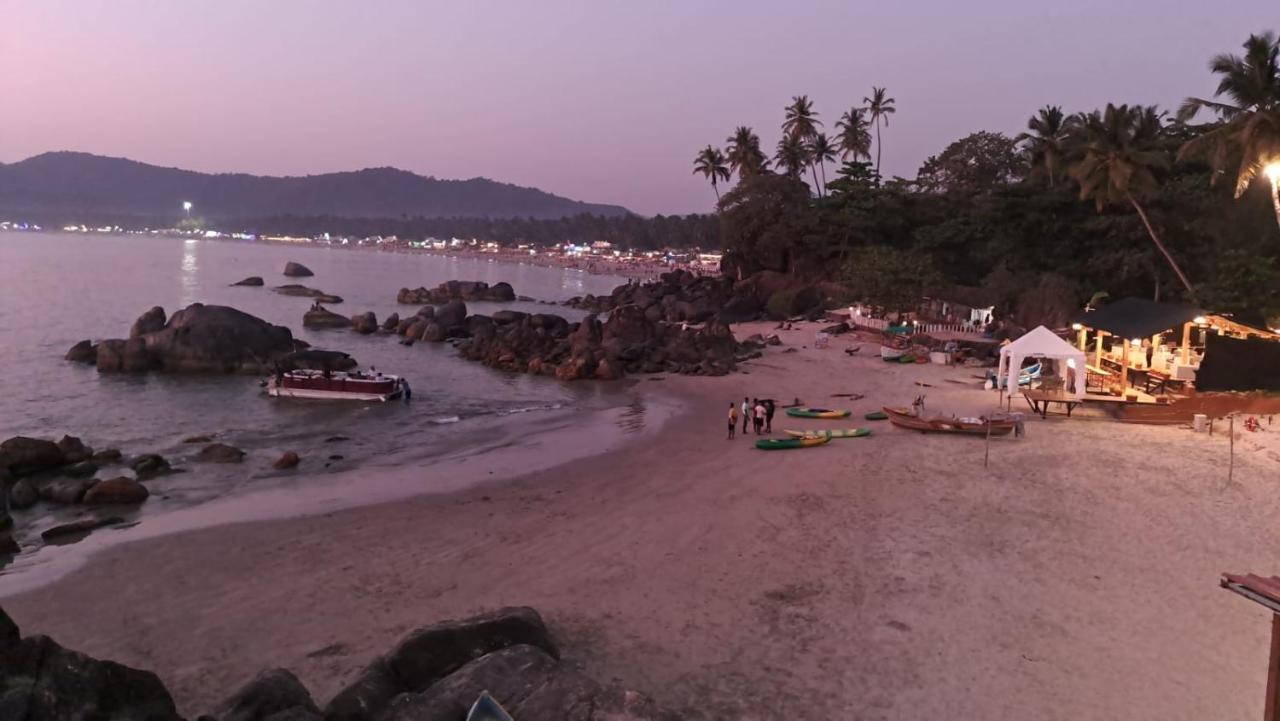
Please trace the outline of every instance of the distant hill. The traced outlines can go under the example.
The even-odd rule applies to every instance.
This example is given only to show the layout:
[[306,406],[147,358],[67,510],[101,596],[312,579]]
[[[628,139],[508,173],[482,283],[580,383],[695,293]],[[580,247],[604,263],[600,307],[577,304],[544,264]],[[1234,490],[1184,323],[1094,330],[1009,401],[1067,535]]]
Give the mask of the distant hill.
[[183,201],[192,201],[195,215],[208,219],[244,219],[287,215],[356,218],[393,218],[420,216],[430,218],[523,218],[552,219],[588,213],[608,217],[627,215],[628,211],[621,206],[585,203],[529,188],[478,178],[467,180],[442,180],[392,168],[378,168],[296,177],[272,177],[243,174],[208,174],[77,152],[49,152],[13,164],[0,164],[0,213],[17,220],[25,216],[76,221],[83,216],[130,216],[181,219]]

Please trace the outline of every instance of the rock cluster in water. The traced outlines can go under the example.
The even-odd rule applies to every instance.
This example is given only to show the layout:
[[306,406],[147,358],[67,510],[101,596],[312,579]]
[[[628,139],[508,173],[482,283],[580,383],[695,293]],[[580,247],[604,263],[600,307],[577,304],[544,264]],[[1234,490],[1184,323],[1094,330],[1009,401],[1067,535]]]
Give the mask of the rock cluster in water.
[[[518,721],[673,721],[677,718],[640,693],[602,684],[565,665],[540,615],[531,608],[516,606],[458,621],[443,622],[414,631],[369,666],[322,709],[294,673],[281,668],[262,671],[201,719],[220,721],[463,721],[471,705],[486,691]],[[4,718],[73,721],[88,719],[118,719],[132,721],[182,721],[170,694],[156,674],[67,650],[46,636],[22,636],[18,625],[0,608],[0,677],[5,680],[0,706]]]
[[166,320],[164,310],[157,306],[143,314],[134,324],[127,339],[111,339],[95,344],[87,340],[75,344],[65,356],[67,360],[92,364],[104,372],[135,372],[158,371],[182,373],[265,373],[272,369],[275,363],[301,346],[300,342],[294,340],[288,328],[274,325],[230,307],[194,303]]
[[339,296],[326,293],[320,290],[297,284],[288,284],[274,287],[270,290],[278,294],[295,297],[303,297],[315,299],[317,302],[324,303],[334,304],[343,302],[343,298]]
[[315,275],[312,271],[304,265],[293,261],[287,262],[283,271],[283,275],[290,277],[309,277]]
[[658,281],[647,283],[630,283],[616,287],[609,296],[586,295],[565,301],[568,306],[598,312],[606,312],[622,306],[635,305],[643,309],[648,317],[655,320],[696,323],[712,319],[728,324],[769,317],[780,320],[799,316],[815,318],[822,314],[826,298],[823,288],[812,285],[797,285],[795,279],[783,274],[764,271],[737,282],[726,276],[697,276],[683,269],[662,274]]
[[397,302],[404,304],[440,304],[451,300],[509,302],[516,300],[516,295],[511,285],[505,282],[500,282],[490,286],[487,282],[450,280],[432,289],[421,287],[415,289],[401,288],[397,295]]

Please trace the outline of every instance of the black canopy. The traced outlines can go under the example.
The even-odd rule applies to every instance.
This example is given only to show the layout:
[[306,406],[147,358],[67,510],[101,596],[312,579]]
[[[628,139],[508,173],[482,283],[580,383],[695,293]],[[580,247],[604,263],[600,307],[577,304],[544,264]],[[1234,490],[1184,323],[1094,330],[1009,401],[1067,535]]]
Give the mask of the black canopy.
[[1204,315],[1204,310],[1189,305],[1169,303],[1159,303],[1137,298],[1125,298],[1109,304],[1098,310],[1082,313],[1073,318],[1073,323],[1079,323],[1087,327],[1108,332],[1125,339],[1147,338],[1156,334],[1180,329],[1182,325]]

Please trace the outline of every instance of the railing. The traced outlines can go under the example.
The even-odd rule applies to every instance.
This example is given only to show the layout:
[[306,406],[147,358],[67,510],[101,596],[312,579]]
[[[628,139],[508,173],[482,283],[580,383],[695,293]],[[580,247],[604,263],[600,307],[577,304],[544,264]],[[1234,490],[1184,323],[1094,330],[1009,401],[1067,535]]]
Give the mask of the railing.
[[[972,326],[966,324],[950,323],[916,323],[910,332],[927,334],[948,333],[964,336],[974,340],[982,340],[986,338],[979,332],[974,330]],[[894,324],[889,321],[846,311],[835,311],[840,315],[847,318],[846,322],[859,327],[880,331],[886,330],[889,326]]]

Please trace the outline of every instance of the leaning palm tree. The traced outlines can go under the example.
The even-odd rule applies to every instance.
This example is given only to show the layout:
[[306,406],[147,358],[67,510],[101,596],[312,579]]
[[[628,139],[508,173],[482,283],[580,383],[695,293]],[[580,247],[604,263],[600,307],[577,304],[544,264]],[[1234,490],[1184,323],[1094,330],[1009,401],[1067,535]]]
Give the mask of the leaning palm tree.
[[709,145],[695,156],[693,174],[701,173],[709,179],[717,198],[718,205],[720,198],[717,184],[718,180],[728,181],[730,173],[725,157],[721,150]]
[[876,125],[876,162],[875,166],[876,174],[879,176],[882,146],[881,133],[881,122],[886,128],[888,124],[888,117],[896,112],[895,100],[887,96],[886,88],[873,86],[873,91],[871,97],[864,97],[865,111],[869,113],[871,121]]
[[[818,113],[813,109],[813,104],[806,95],[792,97],[792,104],[786,107],[782,128],[784,135],[794,138],[806,143],[813,139],[822,123],[817,118]],[[817,169],[811,162],[810,167],[813,172],[814,186],[818,187]]]
[[785,135],[777,144],[775,159],[778,167],[782,169],[787,176],[799,179],[805,167],[809,165],[809,153],[805,142],[802,138],[791,135]]
[[1269,177],[1276,221],[1280,225],[1280,42],[1274,33],[1251,35],[1244,45],[1244,57],[1227,54],[1217,55],[1210,63],[1210,70],[1221,77],[1214,98],[1226,96],[1231,102],[1190,97],[1180,108],[1179,119],[1188,121],[1202,109],[1216,111],[1220,121],[1201,135],[1189,141],[1180,149],[1179,158],[1205,158],[1213,171],[1213,182],[1228,172],[1228,165],[1235,165],[1235,198],[1240,198],[1261,170]]
[[731,170],[737,174],[740,180],[763,173],[768,168],[768,160],[761,148],[760,139],[749,126],[739,126],[727,140],[728,145],[726,157]]
[[1080,185],[1080,199],[1094,201],[1099,212],[1112,204],[1129,204],[1136,210],[1151,238],[1189,294],[1195,296],[1193,287],[1156,232],[1139,200],[1142,196],[1155,190],[1158,184],[1155,175],[1156,170],[1167,168],[1169,164],[1168,156],[1156,149],[1150,123],[1155,109],[1108,104],[1104,112],[1095,111],[1084,117],[1073,139],[1078,143],[1079,158],[1067,172]]
[[851,155],[854,161],[863,156],[870,161],[870,155],[872,140],[869,128],[871,123],[866,119],[864,110],[856,107],[846,112],[837,123],[836,127],[839,132],[838,140],[842,158],[847,160]]
[[821,195],[825,195],[826,182],[825,175],[825,162],[834,162],[837,157],[837,146],[823,133],[816,133],[809,142],[807,148],[811,164],[816,165],[821,169]]
[[1022,144],[1030,164],[1031,170],[1029,177],[1033,179],[1042,177],[1047,180],[1047,185],[1052,188],[1061,177],[1071,123],[1064,114],[1060,106],[1046,106],[1028,121],[1027,127],[1030,132],[1021,133],[1015,138],[1015,142]]

